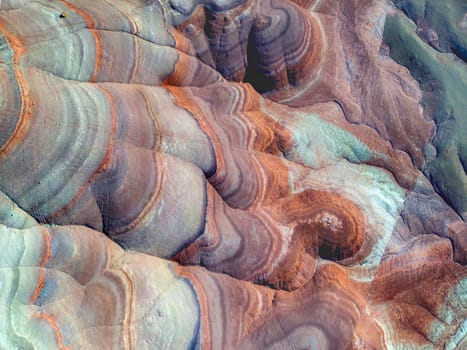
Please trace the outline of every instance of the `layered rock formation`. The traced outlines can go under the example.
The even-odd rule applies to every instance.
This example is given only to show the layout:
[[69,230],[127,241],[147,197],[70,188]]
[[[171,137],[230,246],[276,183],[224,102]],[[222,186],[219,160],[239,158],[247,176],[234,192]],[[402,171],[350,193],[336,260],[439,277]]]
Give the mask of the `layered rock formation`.
[[411,1],[396,1],[397,6],[405,10],[415,23],[411,22],[400,12],[392,14],[388,19],[385,29],[385,40],[392,48],[390,55],[400,63],[408,67],[415,78],[419,81],[423,94],[422,102],[425,107],[425,114],[436,122],[437,134],[425,147],[426,163],[423,170],[432,180],[434,186],[441,195],[465,220],[467,213],[467,181],[465,170],[467,162],[466,117],[467,103],[465,97],[465,91],[467,87],[467,72],[465,68],[467,40],[467,3],[460,1],[449,1],[444,7],[434,1],[424,1],[417,4]]
[[[0,348],[77,349],[421,349],[460,349],[467,346],[467,227],[465,220],[466,195],[463,90],[467,70],[461,53],[465,48],[458,29],[448,30],[438,46],[460,56],[454,63],[440,68],[433,59],[444,60],[407,27],[408,20],[391,2],[371,1],[208,0],[204,1],[84,0],[48,1],[1,1],[0,6],[0,250]],[[433,107],[433,101],[442,101],[440,111]],[[394,4],[410,9],[409,1]],[[451,108],[452,119],[441,113]],[[427,89],[438,82],[440,89]]]

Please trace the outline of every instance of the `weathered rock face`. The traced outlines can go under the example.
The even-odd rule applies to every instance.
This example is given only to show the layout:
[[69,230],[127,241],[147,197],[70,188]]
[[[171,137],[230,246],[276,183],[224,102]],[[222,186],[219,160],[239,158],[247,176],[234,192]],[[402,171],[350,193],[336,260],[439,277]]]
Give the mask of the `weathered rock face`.
[[180,29],[184,36],[190,40],[197,55],[204,63],[211,66],[221,73],[228,80],[250,82],[257,91],[275,96],[280,90],[309,81],[319,72],[319,65],[322,58],[324,40],[319,23],[310,13],[289,1],[275,0],[262,0],[260,1],[246,1],[241,5],[227,12],[222,8],[207,6],[198,8],[191,18],[183,23]]
[[418,80],[423,91],[422,103],[425,107],[425,114],[436,122],[437,130],[436,136],[425,147],[426,162],[422,170],[431,178],[436,191],[466,220],[467,214],[467,185],[466,170],[467,158],[466,119],[467,101],[465,97],[467,74],[466,66],[467,56],[467,3],[463,1],[447,1],[445,6],[435,1],[395,1],[399,8],[403,9],[415,23],[411,22],[400,11],[389,16],[384,32],[385,40],[392,48],[390,54],[395,60],[409,68],[414,77]]
[[423,14],[411,1],[395,1],[423,30],[416,32],[393,4],[383,1],[207,0],[203,1],[87,0],[50,1],[4,0],[0,2],[0,328],[0,349],[436,349],[464,349],[467,345],[467,262],[465,109],[465,24],[449,12],[437,45],[428,30],[440,31],[440,24],[430,17],[436,3],[427,1]]

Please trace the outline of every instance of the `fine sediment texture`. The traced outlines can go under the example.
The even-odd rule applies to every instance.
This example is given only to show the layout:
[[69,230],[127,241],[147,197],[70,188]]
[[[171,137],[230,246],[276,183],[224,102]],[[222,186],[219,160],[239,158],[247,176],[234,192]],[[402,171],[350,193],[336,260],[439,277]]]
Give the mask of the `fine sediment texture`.
[[[418,81],[424,93],[422,102],[425,106],[425,114],[435,121],[437,129],[435,137],[425,147],[425,163],[423,169],[437,191],[465,220],[467,215],[467,187],[466,166],[467,162],[466,119],[467,103],[465,97],[467,86],[466,58],[467,28],[466,22],[467,4],[461,1],[448,1],[445,9],[434,1],[424,1],[414,5],[412,1],[395,1],[398,7],[405,10],[415,23],[411,22],[400,12],[392,12],[387,21],[384,33],[385,40],[391,47],[390,55],[398,62],[407,67]],[[420,57],[415,64],[414,57]]]
[[94,1],[78,0],[48,1],[4,0],[0,2],[0,306],[0,349],[464,349],[467,345],[467,269],[465,98],[465,5],[452,0],[444,13],[435,1],[240,0]]

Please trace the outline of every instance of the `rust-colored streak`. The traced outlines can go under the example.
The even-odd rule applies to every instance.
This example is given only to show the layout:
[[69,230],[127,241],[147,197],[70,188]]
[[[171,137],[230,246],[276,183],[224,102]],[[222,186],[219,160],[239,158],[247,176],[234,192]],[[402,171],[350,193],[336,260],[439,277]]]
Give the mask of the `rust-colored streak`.
[[366,239],[368,240],[365,250],[371,249],[371,238],[367,237],[366,230],[367,223],[365,215],[355,203],[344,197],[332,192],[313,190],[308,190],[298,194],[292,195],[277,201],[276,213],[288,223],[295,223],[294,234],[299,241],[301,248],[296,247],[293,251],[305,250],[311,252],[319,248],[320,254],[327,259],[338,261],[353,257],[358,253],[367,255],[368,251],[360,251]]
[[189,55],[196,55],[195,49],[193,47],[192,43],[177,30],[173,29],[171,33],[175,41],[175,47],[176,49]]
[[39,313],[34,314],[34,317],[44,320],[48,323],[53,330],[56,336],[57,341],[60,350],[70,350],[72,349],[64,345],[63,341],[63,337],[61,332],[54,318],[50,315],[43,312]]
[[104,159],[100,165],[89,178],[80,188],[76,195],[71,199],[69,203],[59,210],[48,217],[47,220],[52,221],[56,218],[62,215],[71,208],[81,197],[84,193],[88,187],[95,179],[98,175],[107,170],[107,168],[111,162],[114,145],[114,138],[116,127],[116,111],[114,98],[110,92],[100,85],[96,85],[104,94],[107,97],[111,111],[111,131],[109,141]]
[[45,249],[42,261],[41,262],[39,268],[40,268],[39,273],[39,278],[35,290],[31,299],[31,304],[35,303],[36,301],[39,297],[45,283],[45,274],[44,269],[50,257],[51,251],[50,243],[50,239],[49,235],[45,229],[42,229],[41,231],[45,245]]
[[196,259],[200,259],[201,251],[212,251],[216,249],[221,242],[221,238],[219,232],[220,230],[215,219],[216,215],[216,208],[222,208],[222,205],[220,197],[212,186],[208,185],[207,188],[207,198],[208,198],[206,206],[206,224],[207,229],[204,231],[209,232],[209,234],[206,240],[210,242],[206,246],[206,242],[201,238],[196,240],[172,257],[171,260],[172,260],[182,265],[188,265],[191,260]]
[[95,23],[90,14],[68,2],[64,0],[60,0],[62,3],[72,11],[84,19],[87,24],[88,29],[94,29],[95,27]]
[[14,53],[13,58],[13,63],[15,75],[19,86],[22,100],[21,110],[18,122],[13,132],[10,137],[0,149],[0,159],[6,155],[15,147],[23,141],[26,131],[26,126],[31,118],[33,107],[35,103],[34,101],[30,96],[28,84],[24,78],[20,68],[19,67],[19,63],[20,57],[24,54],[25,50],[24,45],[21,40],[10,32],[6,30],[5,25],[0,18],[0,31],[6,39]]
[[[165,180],[164,177],[164,172],[160,172],[158,175],[158,179],[156,183],[156,187],[154,189],[153,193],[145,206],[137,217],[129,224],[107,232],[105,233],[113,237],[117,237],[119,235],[134,229],[139,225],[148,214],[152,208],[156,206],[160,198],[161,188],[162,185]],[[155,153],[153,157],[156,166],[158,165],[162,168],[163,164],[161,163],[162,161]]]
[[100,71],[102,66],[103,57],[102,42],[101,38],[97,30],[91,30],[91,32],[95,42],[95,65],[94,70],[90,78],[89,82],[96,82]]
[[73,5],[66,1],[62,0],[60,1],[72,11],[84,19],[92,35],[95,42],[95,67],[92,75],[89,82],[96,82],[99,73],[102,65],[102,41],[100,36],[98,32],[95,28],[95,23],[91,15],[83,10]]
[[116,110],[114,98],[112,94],[106,89],[101,85],[96,85],[104,94],[107,97],[111,111],[111,132],[105,156],[103,162],[97,172],[94,173],[93,176],[98,175],[96,174],[106,170],[109,165],[111,161],[111,157],[114,146],[114,138],[116,127]]
[[[177,106],[184,108],[188,113],[193,116],[200,126],[202,130],[208,137],[213,147],[216,159],[216,164],[217,168],[216,173],[221,169],[225,169],[225,163],[222,148],[222,144],[215,130],[209,122],[203,117],[203,113],[198,105],[194,102],[189,94],[183,89],[178,88],[173,86],[164,84],[163,87],[168,90],[174,99]],[[217,175],[215,174],[211,177],[213,178]]]

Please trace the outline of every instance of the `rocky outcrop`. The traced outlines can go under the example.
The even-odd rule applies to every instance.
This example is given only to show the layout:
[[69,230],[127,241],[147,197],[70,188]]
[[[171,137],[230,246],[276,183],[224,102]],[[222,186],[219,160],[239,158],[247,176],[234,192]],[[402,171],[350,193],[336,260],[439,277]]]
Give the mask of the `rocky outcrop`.
[[415,23],[411,22],[400,12],[393,12],[387,20],[384,35],[385,40],[391,48],[390,55],[398,62],[407,67],[418,81],[423,92],[422,103],[425,107],[424,114],[435,121],[437,131],[436,135],[425,147],[424,151],[426,162],[423,168],[426,175],[431,179],[436,190],[465,220],[467,211],[467,178],[465,174],[467,152],[466,131],[466,113],[467,105],[464,92],[467,88],[465,63],[466,59],[466,37],[467,31],[465,21],[467,6],[464,2],[450,1],[442,7],[436,1],[425,1],[415,4],[411,1],[394,1],[398,6],[405,11]]
[[216,69],[228,80],[250,82],[257,91],[276,97],[280,91],[304,84],[318,74],[323,51],[324,39],[322,30],[316,18],[303,9],[289,1],[277,0],[263,0],[261,1],[247,1],[227,12],[224,7],[212,6],[200,7],[195,10],[191,17],[179,27],[181,34],[191,42],[193,49],[200,60]]

